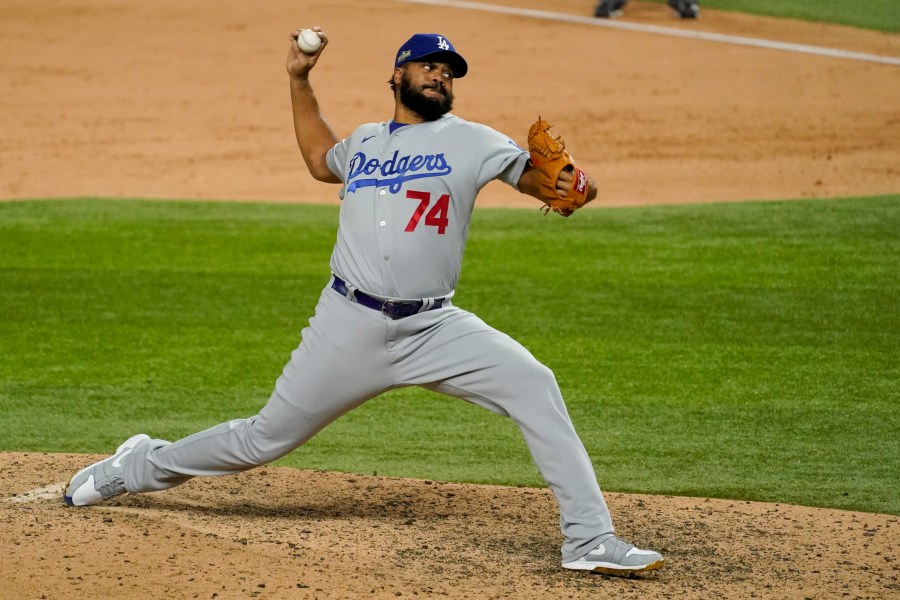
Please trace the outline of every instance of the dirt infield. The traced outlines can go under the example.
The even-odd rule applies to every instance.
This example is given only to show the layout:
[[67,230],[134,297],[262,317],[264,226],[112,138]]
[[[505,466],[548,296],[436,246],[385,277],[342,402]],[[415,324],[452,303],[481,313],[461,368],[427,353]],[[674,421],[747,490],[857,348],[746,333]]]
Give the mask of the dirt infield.
[[692,599],[731,598],[884,598],[900,595],[900,521],[892,516],[735,501],[606,494],[620,534],[660,549],[669,559],[665,570],[638,578],[622,579],[563,571],[558,567],[558,528],[554,500],[548,491],[373,477],[268,467],[238,476],[194,481],[163,493],[124,497],[112,503],[84,509],[65,509],[59,496],[63,481],[93,457],[52,454],[0,454],[0,480],[7,495],[0,502],[3,571],[1,576],[3,598],[395,598],[399,597]]
[[[529,123],[540,113],[564,134],[575,157],[601,184],[603,205],[869,195],[900,190],[900,124],[898,67],[481,12],[381,0],[328,2],[176,0],[5,0],[0,6],[0,120],[0,198],[92,196],[337,202],[336,188],[311,181],[295,147],[284,64],[288,32],[296,25],[322,25],[332,41],[312,78],[326,116],[338,135],[347,135],[359,123],[390,118],[393,105],[387,83],[395,50],[414,30],[440,29],[470,62],[470,73],[456,84],[456,114],[494,126],[523,144]],[[663,5],[631,2],[627,22],[717,32],[900,57],[900,36],[799,22],[754,18],[707,10],[700,22],[679,22]],[[497,4],[590,16],[592,0],[493,0]],[[479,197],[480,204],[535,205],[495,182]]]
[[[294,144],[284,64],[288,32],[296,25],[322,25],[332,40],[313,78],[325,115],[340,136],[362,122],[389,118],[392,104],[386,83],[394,50],[414,31],[441,31],[469,60],[470,75],[456,83],[456,114],[499,128],[521,142],[537,113],[552,121],[582,165],[601,183],[599,206],[865,195],[900,192],[900,67],[445,7],[378,0],[325,2],[176,0],[4,0],[0,10],[0,199],[87,196],[336,202],[336,189],[310,181]],[[62,482],[95,457],[54,454],[0,454],[0,598],[381,598],[442,596],[453,598],[900,598],[900,524],[897,517],[734,501],[606,494],[621,535],[662,551],[669,560],[666,570],[629,581],[559,570],[555,502],[546,490],[489,487],[268,468],[239,476],[193,481],[180,488],[85,509],[66,509],[59,499]],[[899,36],[828,26],[705,11],[700,22],[679,22],[660,4],[630,2],[627,22],[824,46],[900,58]],[[561,0],[492,0],[494,4],[590,16],[594,2]],[[490,184],[480,205],[535,206],[500,184]]]

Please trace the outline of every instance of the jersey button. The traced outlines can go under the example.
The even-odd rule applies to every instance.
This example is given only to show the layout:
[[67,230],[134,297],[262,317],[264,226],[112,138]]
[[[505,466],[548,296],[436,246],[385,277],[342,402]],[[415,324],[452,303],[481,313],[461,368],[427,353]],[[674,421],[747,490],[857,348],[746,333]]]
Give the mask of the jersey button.
[[381,227],[385,227],[386,225],[386,221],[380,221],[380,223],[379,223]]
[[380,192],[380,195],[384,196],[386,193],[386,191],[382,189]]
[[390,260],[390,257],[386,255],[383,258],[384,261],[386,262]]

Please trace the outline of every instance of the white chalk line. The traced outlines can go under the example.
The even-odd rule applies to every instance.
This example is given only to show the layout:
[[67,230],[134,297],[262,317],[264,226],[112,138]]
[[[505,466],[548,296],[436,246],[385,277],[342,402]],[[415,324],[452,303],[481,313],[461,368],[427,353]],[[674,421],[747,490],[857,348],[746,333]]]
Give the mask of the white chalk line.
[[404,3],[429,5],[497,13],[539,19],[647,33],[768,49],[892,65],[900,65],[900,58],[890,57],[823,47],[699,31],[695,31],[591,17],[578,16],[533,9],[500,6],[483,3],[460,0],[396,0]]
[[15,503],[24,503],[52,499],[62,499],[62,494],[65,487],[65,482],[59,482],[42,487],[33,489],[18,495],[10,497],[5,499],[6,502]]

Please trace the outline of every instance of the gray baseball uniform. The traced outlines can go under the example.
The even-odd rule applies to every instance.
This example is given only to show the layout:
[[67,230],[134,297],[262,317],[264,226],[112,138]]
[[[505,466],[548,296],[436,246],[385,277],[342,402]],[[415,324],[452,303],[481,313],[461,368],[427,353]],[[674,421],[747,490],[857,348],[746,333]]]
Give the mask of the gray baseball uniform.
[[196,476],[218,475],[243,471],[274,460],[293,450],[341,415],[389,389],[414,385],[461,398],[513,419],[521,431],[535,461],[559,503],[563,562],[581,558],[614,528],[588,456],[571,423],[553,373],[514,340],[452,303],[476,195],[491,180],[498,179],[516,187],[529,155],[501,133],[447,114],[435,121],[403,126],[392,123],[365,124],[327,153],[328,168],[342,180],[339,230],[331,261],[332,276],[320,296],[316,310],[266,404],[255,417],[227,422],[173,443],[155,439],[138,444],[126,465],[125,488],[131,493],[167,489]]

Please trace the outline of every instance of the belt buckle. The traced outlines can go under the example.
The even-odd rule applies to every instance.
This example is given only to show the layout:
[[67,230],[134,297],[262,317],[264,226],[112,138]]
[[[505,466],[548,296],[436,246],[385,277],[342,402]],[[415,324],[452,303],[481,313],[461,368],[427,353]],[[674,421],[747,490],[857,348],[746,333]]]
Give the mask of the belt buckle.
[[398,318],[396,315],[396,309],[402,305],[399,303],[391,300],[387,300],[382,303],[381,307],[381,311],[383,315],[394,320]]
[[403,301],[387,300],[381,303],[381,311],[383,315],[393,320],[403,319],[417,313],[421,308],[421,303]]

